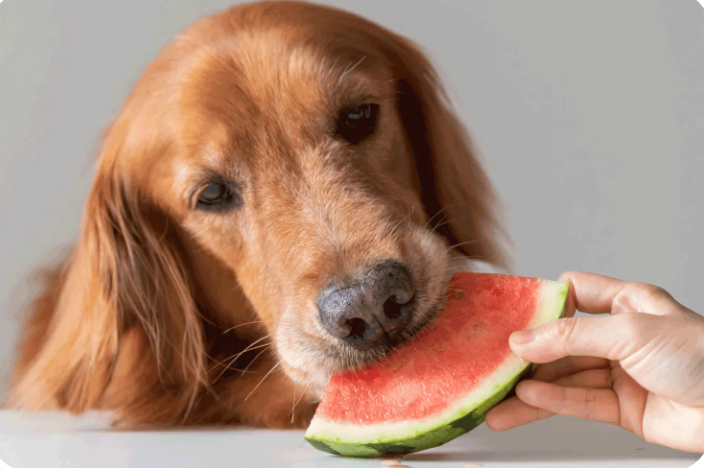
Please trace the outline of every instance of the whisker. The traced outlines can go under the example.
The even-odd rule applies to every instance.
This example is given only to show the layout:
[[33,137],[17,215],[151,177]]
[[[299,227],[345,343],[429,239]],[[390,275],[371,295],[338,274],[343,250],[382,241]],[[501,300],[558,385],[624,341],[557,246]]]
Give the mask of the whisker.
[[344,71],[341,75],[338,81],[338,84],[342,83],[346,76],[362,63],[366,58],[366,56],[363,56],[359,61]]
[[448,224],[453,223],[457,221],[462,218],[458,218],[448,219],[444,218],[440,223],[434,226],[433,226],[432,230],[435,231],[436,231],[441,227]]
[[445,207],[434,214],[427,222],[425,226],[426,228],[429,227],[433,220],[439,215],[451,208],[459,205],[459,203],[455,203]]
[[272,345],[267,343],[261,345],[250,348],[220,362],[215,364],[211,369],[212,372],[216,367],[221,365],[226,362],[223,369],[220,373],[215,380],[217,380],[228,370],[232,370],[237,371],[242,373],[246,373],[249,366],[242,370],[231,367],[237,359],[247,352],[269,347]]
[[280,361],[271,368],[271,369],[247,396],[243,401],[247,401],[250,396],[261,386],[264,381],[274,370],[280,366],[282,362]]
[[294,385],[294,402],[293,407],[290,414],[291,414],[291,423],[294,423],[295,417],[295,409],[298,404],[301,400],[305,394],[309,385],[309,383],[307,383],[298,399],[297,400],[295,399],[296,393],[296,388]]
[[449,247],[445,252],[445,255],[454,249],[458,249],[456,248],[466,245],[473,244],[479,242],[479,240],[473,240],[471,241],[470,241],[459,243]]
[[247,352],[255,349],[259,349],[262,347],[270,344],[261,345],[255,347],[256,344],[266,339],[270,338],[271,335],[267,335],[249,344],[245,349],[240,352],[235,354],[216,363],[211,367],[210,371],[213,371],[216,367],[221,365],[227,362],[227,364],[218,376],[216,380],[220,378],[226,370],[230,369],[230,365],[236,361],[242,355]]
[[293,402],[293,404],[292,409],[290,413],[292,417],[291,419],[291,423],[295,422],[294,421],[294,417],[293,414],[295,410],[296,402],[296,393],[297,387],[294,383]]
[[[271,337],[271,334],[262,337],[249,344],[245,349],[239,352],[232,356],[239,356],[243,354],[248,351],[253,349],[252,347],[258,343],[259,343],[264,340]],[[217,365],[221,364],[224,362],[230,359],[231,357],[224,359],[218,363],[215,364]]]
[[269,350],[273,348],[273,344],[269,343],[268,346],[264,347],[264,349],[257,354],[244,369],[243,373],[247,372],[249,368],[253,365],[254,361],[264,353]]
[[409,222],[412,216],[412,212],[406,216],[399,221],[389,232],[393,234],[392,235],[397,233],[397,231],[404,223]]
[[228,329],[224,330],[223,333],[224,334],[241,327],[253,324],[259,323],[263,323],[262,321],[258,320],[256,321],[254,321],[237,325]]
[[439,220],[439,223],[431,226],[432,225],[428,225],[428,227],[431,231],[436,232],[438,228],[447,223],[447,218],[444,216],[446,215],[442,215]]

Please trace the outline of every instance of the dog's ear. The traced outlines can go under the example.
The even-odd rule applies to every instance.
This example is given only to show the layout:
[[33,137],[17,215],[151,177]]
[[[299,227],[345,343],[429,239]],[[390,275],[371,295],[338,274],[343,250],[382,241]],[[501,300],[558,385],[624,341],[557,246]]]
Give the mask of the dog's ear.
[[[106,143],[87,202],[78,242],[68,262],[54,311],[48,321],[44,342],[34,344],[39,350],[12,387],[9,400],[11,406],[30,408],[54,406],[80,413],[92,408],[105,407],[131,420],[149,419],[171,423],[185,417],[206,381],[201,321],[193,295],[193,286],[179,246],[178,234],[169,224],[169,218],[146,201],[138,187],[123,176],[116,163],[121,144],[112,134]],[[126,343],[125,335],[142,337],[141,361],[153,363],[152,370],[130,382],[111,382],[118,359],[136,342]],[[134,398],[165,394],[171,396],[168,415],[136,415],[135,407],[150,407],[147,403],[125,398],[125,394],[133,394]],[[118,408],[103,399],[110,384],[134,389],[124,394]]]
[[493,188],[479,160],[466,130],[455,113],[435,69],[425,55],[417,46],[405,38],[394,35],[391,40],[385,41],[388,48],[386,52],[396,68],[398,78],[398,109],[412,147],[421,189],[422,202],[437,231],[446,238],[450,246],[455,246],[470,257],[499,266],[506,266],[502,245],[505,235],[498,222],[498,204]]

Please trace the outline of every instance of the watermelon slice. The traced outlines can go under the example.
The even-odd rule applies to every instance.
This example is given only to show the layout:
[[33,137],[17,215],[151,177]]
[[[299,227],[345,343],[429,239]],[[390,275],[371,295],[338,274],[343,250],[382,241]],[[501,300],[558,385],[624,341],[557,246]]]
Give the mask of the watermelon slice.
[[513,331],[536,327],[562,316],[568,291],[568,283],[496,274],[457,273],[451,280],[444,310],[426,330],[382,360],[366,367],[333,376],[305,437],[317,449],[344,456],[367,457],[416,452],[441,445],[475,428],[483,422],[485,413],[504,398],[529,368],[530,364],[521,360],[510,351],[507,339]]

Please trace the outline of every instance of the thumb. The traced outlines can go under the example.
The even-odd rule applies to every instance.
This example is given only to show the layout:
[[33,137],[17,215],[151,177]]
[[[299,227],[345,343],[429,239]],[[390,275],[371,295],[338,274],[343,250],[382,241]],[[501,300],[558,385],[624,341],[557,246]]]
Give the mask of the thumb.
[[648,338],[643,322],[649,320],[647,314],[629,313],[596,317],[575,317],[559,319],[534,329],[515,332],[510,336],[509,344],[513,352],[523,359],[533,363],[546,363],[568,356],[587,356],[615,360],[625,359],[643,346]]

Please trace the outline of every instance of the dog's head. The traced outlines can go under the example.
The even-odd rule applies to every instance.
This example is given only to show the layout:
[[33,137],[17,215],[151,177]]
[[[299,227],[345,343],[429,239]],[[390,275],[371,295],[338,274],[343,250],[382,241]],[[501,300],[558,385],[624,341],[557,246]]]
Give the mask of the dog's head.
[[100,305],[115,312],[90,322],[93,329],[80,332],[106,335],[107,343],[93,344],[95,354],[105,353],[105,374],[119,337],[111,330],[139,322],[145,328],[164,371],[176,381],[206,381],[203,316],[210,322],[239,326],[248,312],[271,335],[285,371],[298,382],[320,391],[332,373],[377,358],[419,331],[435,314],[444,296],[453,251],[491,263],[499,263],[491,188],[473,152],[466,132],[453,113],[431,64],[411,42],[355,15],[325,7],[293,2],[266,2],[232,9],[194,24],[165,49],[140,80],[108,132],[88,206],[80,244],[68,280],[83,290],[82,315],[92,316]]

